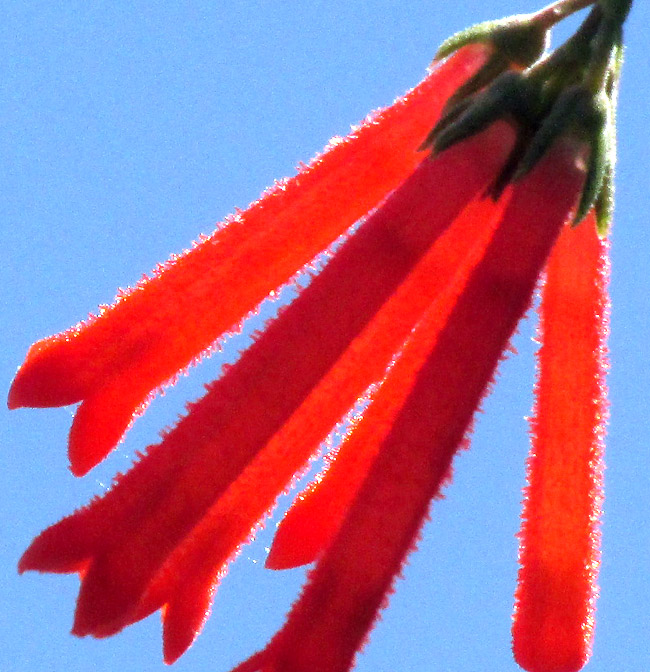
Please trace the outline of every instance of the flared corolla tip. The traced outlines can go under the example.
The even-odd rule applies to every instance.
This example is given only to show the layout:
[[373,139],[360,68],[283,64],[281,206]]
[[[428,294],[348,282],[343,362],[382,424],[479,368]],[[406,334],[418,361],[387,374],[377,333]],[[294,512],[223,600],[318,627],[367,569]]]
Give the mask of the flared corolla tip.
[[167,665],[172,665],[182,656],[193,643],[199,633],[189,631],[185,628],[171,632],[166,628],[163,640],[163,662]]
[[46,407],[54,405],[49,403],[48,394],[44,387],[33,374],[29,367],[23,364],[17,371],[9,390],[7,401],[7,406],[9,410],[13,410],[26,407]]
[[22,575],[24,572],[29,571],[36,568],[32,567],[28,557],[29,548],[21,557],[18,563],[17,568],[18,574]]
[[71,442],[69,442],[68,451],[68,455],[69,463],[68,467],[71,473],[76,477],[82,477],[84,476],[103,459],[103,456],[98,458],[94,456],[88,455]]
[[286,557],[280,552],[274,551],[272,547],[265,561],[265,569],[276,570],[280,570],[289,569],[299,565],[294,564],[294,558],[286,556]]
[[129,407],[123,414],[116,402],[110,403],[115,397],[104,397],[100,394],[82,403],[77,410],[71,428],[68,440],[68,450],[69,468],[74,476],[80,477],[85,475],[108,455],[120,441],[133,417]]
[[9,390],[7,405],[10,410],[24,407],[41,408],[47,408],[64,406],[79,402],[84,397],[84,392],[77,381],[65,369],[65,365],[51,358],[40,358],[32,357],[28,354],[26,361],[19,368]]
[[128,608],[124,605],[120,594],[113,595],[113,599],[105,599],[102,603],[94,596],[99,592],[94,585],[89,586],[85,580],[82,585],[77,604],[71,634],[77,637],[91,636],[97,638],[106,638],[114,635],[130,624]]
[[292,569],[314,562],[316,553],[313,552],[308,543],[303,546],[296,544],[294,539],[287,535],[277,535],[266,559],[265,564],[265,569],[278,570]]
[[10,410],[14,410],[23,407],[23,405],[21,402],[21,397],[18,386],[16,384],[16,379],[14,379],[11,386],[8,394],[7,403],[7,408]]
[[18,573],[22,574],[27,571],[48,571],[49,567],[47,560],[47,545],[43,543],[42,539],[43,535],[39,535],[32,542],[22,555],[17,566]]
[[25,551],[18,562],[17,570],[20,575],[28,571],[63,573],[83,573],[87,567],[89,560],[69,552],[71,547],[69,543],[63,550],[57,545],[60,541],[57,534],[50,533],[46,530],[43,534],[39,535]]

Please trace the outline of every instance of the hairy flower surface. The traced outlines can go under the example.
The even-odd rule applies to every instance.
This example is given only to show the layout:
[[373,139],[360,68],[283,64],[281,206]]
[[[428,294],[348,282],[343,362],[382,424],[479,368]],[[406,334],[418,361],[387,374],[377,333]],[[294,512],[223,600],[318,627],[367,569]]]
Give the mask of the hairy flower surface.
[[[435,498],[450,479],[453,458],[468,442],[473,418],[543,275],[539,367],[520,551],[520,569],[513,628],[514,658],[528,672],[574,672],[586,663],[592,646],[598,564],[604,425],[606,417],[607,244],[599,235],[612,217],[602,196],[613,169],[602,146],[612,135],[601,93],[612,102],[619,41],[606,3],[597,3],[569,46],[538,62],[550,25],[591,2],[563,0],[551,10],[473,30],[442,46],[442,57],[420,85],[331,145],[293,178],[277,185],[186,253],[170,261],[91,320],[32,345],[9,393],[9,407],[79,404],[70,433],[69,454],[72,473],[83,476],[113,449],[153,394],[201,356],[273,291],[293,278],[323,250],[330,252],[325,266],[263,330],[234,366],[228,367],[180,421],[101,497],[43,531],[22,555],[18,570],[79,574],[81,584],[72,633],[105,638],[161,609],[165,662],[172,663],[187,650],[201,630],[227,566],[342,417],[362,398],[369,405],[328,460],[326,468],[298,498],[278,528],[266,565],[274,570],[316,563],[284,626],[266,647],[236,668],[236,672],[344,672],[350,669],[387,598]],[[575,80],[584,58],[584,82]]]

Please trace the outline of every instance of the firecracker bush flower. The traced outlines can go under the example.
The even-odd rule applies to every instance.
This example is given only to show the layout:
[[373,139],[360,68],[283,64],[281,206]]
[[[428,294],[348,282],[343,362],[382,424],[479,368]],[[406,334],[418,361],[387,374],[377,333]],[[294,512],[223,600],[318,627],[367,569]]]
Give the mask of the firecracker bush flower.
[[[162,611],[164,660],[172,664],[198,636],[228,564],[337,423],[363,397],[368,407],[327,460],[325,469],[294,502],[278,529],[266,565],[274,570],[316,563],[285,624],[266,648],[236,668],[238,672],[343,672],[350,669],[394,583],[433,501],[450,478],[453,456],[468,443],[473,417],[542,276],[538,370],[520,548],[520,567],[513,626],[515,660],[528,672],[572,672],[586,664],[592,646],[598,565],[604,429],[606,420],[607,234],[611,220],[614,159],[614,114],[622,48],[622,27],[630,2],[563,0],[537,13],[476,26],[445,41],[428,76],[416,88],[336,141],[292,178],[278,184],[183,255],[173,259],[87,322],[33,344],[10,389],[9,408],[79,404],[70,432],[69,459],[74,475],[86,474],[112,450],[157,390],[171,382],[270,294],[347,232],[344,243],[331,249],[326,265],[207,392],[107,493],[41,533],[21,557],[19,570],[78,574],[82,581],[72,629],[75,635],[109,636],[158,610]],[[546,52],[549,29],[568,14],[592,7],[577,33],[553,53]]]

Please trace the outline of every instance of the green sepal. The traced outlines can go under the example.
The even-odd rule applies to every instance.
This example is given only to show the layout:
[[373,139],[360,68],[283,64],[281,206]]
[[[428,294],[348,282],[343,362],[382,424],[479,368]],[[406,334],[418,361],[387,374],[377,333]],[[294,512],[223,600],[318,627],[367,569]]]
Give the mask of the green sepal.
[[462,47],[470,44],[479,43],[490,44],[511,63],[526,67],[535,62],[544,52],[548,45],[548,28],[535,19],[535,14],[522,14],[499,20],[484,22],[470,27],[453,35],[442,43],[436,55],[436,59],[445,58]]
[[610,106],[608,153],[606,169],[601,188],[594,205],[597,223],[597,230],[600,237],[607,237],[611,228],[614,213],[615,199],[615,173],[617,144],[616,139],[616,111],[618,95],[618,89],[624,53],[622,44],[620,41],[616,46],[610,65],[609,74],[605,87],[605,91],[608,97]]
[[441,117],[434,127],[429,132],[425,139],[418,148],[418,151],[424,151],[428,149],[432,149],[436,138],[440,133],[454,122],[472,105],[474,101],[473,97],[467,97],[450,106],[451,98],[445,108]]
[[457,90],[447,103],[447,109],[489,85],[499,76],[514,66],[524,68],[530,66],[542,56],[549,44],[550,30],[535,14],[513,16],[505,19],[481,23],[455,34],[443,42],[436,55],[436,60],[447,57],[463,46],[471,44],[485,44],[490,52],[485,64]]
[[494,52],[488,58],[484,65],[480,67],[478,71],[459,87],[449,99],[445,106],[445,112],[453,108],[459,102],[473,95],[492,83],[496,78],[506,71],[510,69],[510,62],[500,52]]
[[592,94],[583,86],[574,85],[564,90],[557,98],[550,111],[543,120],[539,128],[535,133],[518,165],[513,181],[519,180],[529,173],[540,160],[558,137],[575,124],[576,120],[582,115],[592,99]]
[[594,205],[596,218],[596,226],[599,237],[606,238],[610,231],[613,219],[615,198],[614,197],[614,167],[608,165],[604,177],[600,191]]
[[530,87],[528,82],[522,74],[517,72],[506,72],[496,79],[490,88],[461,103],[462,109],[459,115],[453,108],[449,114],[453,117],[450,122],[445,118],[437,125],[429,136],[428,146],[433,146],[434,153],[440,153],[451,146],[476,134],[498,119],[510,116],[518,119],[527,117],[535,106],[537,98],[535,90]]
[[592,99],[592,105],[590,110],[585,110],[585,116],[580,127],[587,131],[589,137],[590,153],[586,178],[579,205],[577,209],[573,224],[578,225],[596,202],[604,183],[606,173],[609,165],[611,132],[610,127],[609,101],[605,94],[601,93]]
[[621,27],[625,21],[633,3],[633,0],[599,0],[598,4],[601,6],[606,17],[610,18],[618,23]]

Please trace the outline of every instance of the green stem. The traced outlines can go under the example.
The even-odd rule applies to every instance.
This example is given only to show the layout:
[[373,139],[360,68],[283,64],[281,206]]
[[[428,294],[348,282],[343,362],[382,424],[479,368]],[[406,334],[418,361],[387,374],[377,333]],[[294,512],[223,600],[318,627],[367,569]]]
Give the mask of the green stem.
[[631,8],[633,0],[599,0],[599,4],[601,5],[606,16],[617,22],[620,27],[624,23]]
[[542,25],[547,29],[551,28],[559,22],[570,15],[587,7],[594,4],[594,0],[558,0],[535,13],[533,17],[534,21]]
[[583,68],[589,63],[591,54],[590,44],[599,31],[603,16],[603,12],[600,5],[596,4],[573,36],[547,56],[529,69],[526,74],[530,79],[542,82],[548,80],[553,74],[567,64],[571,71],[581,64]]

